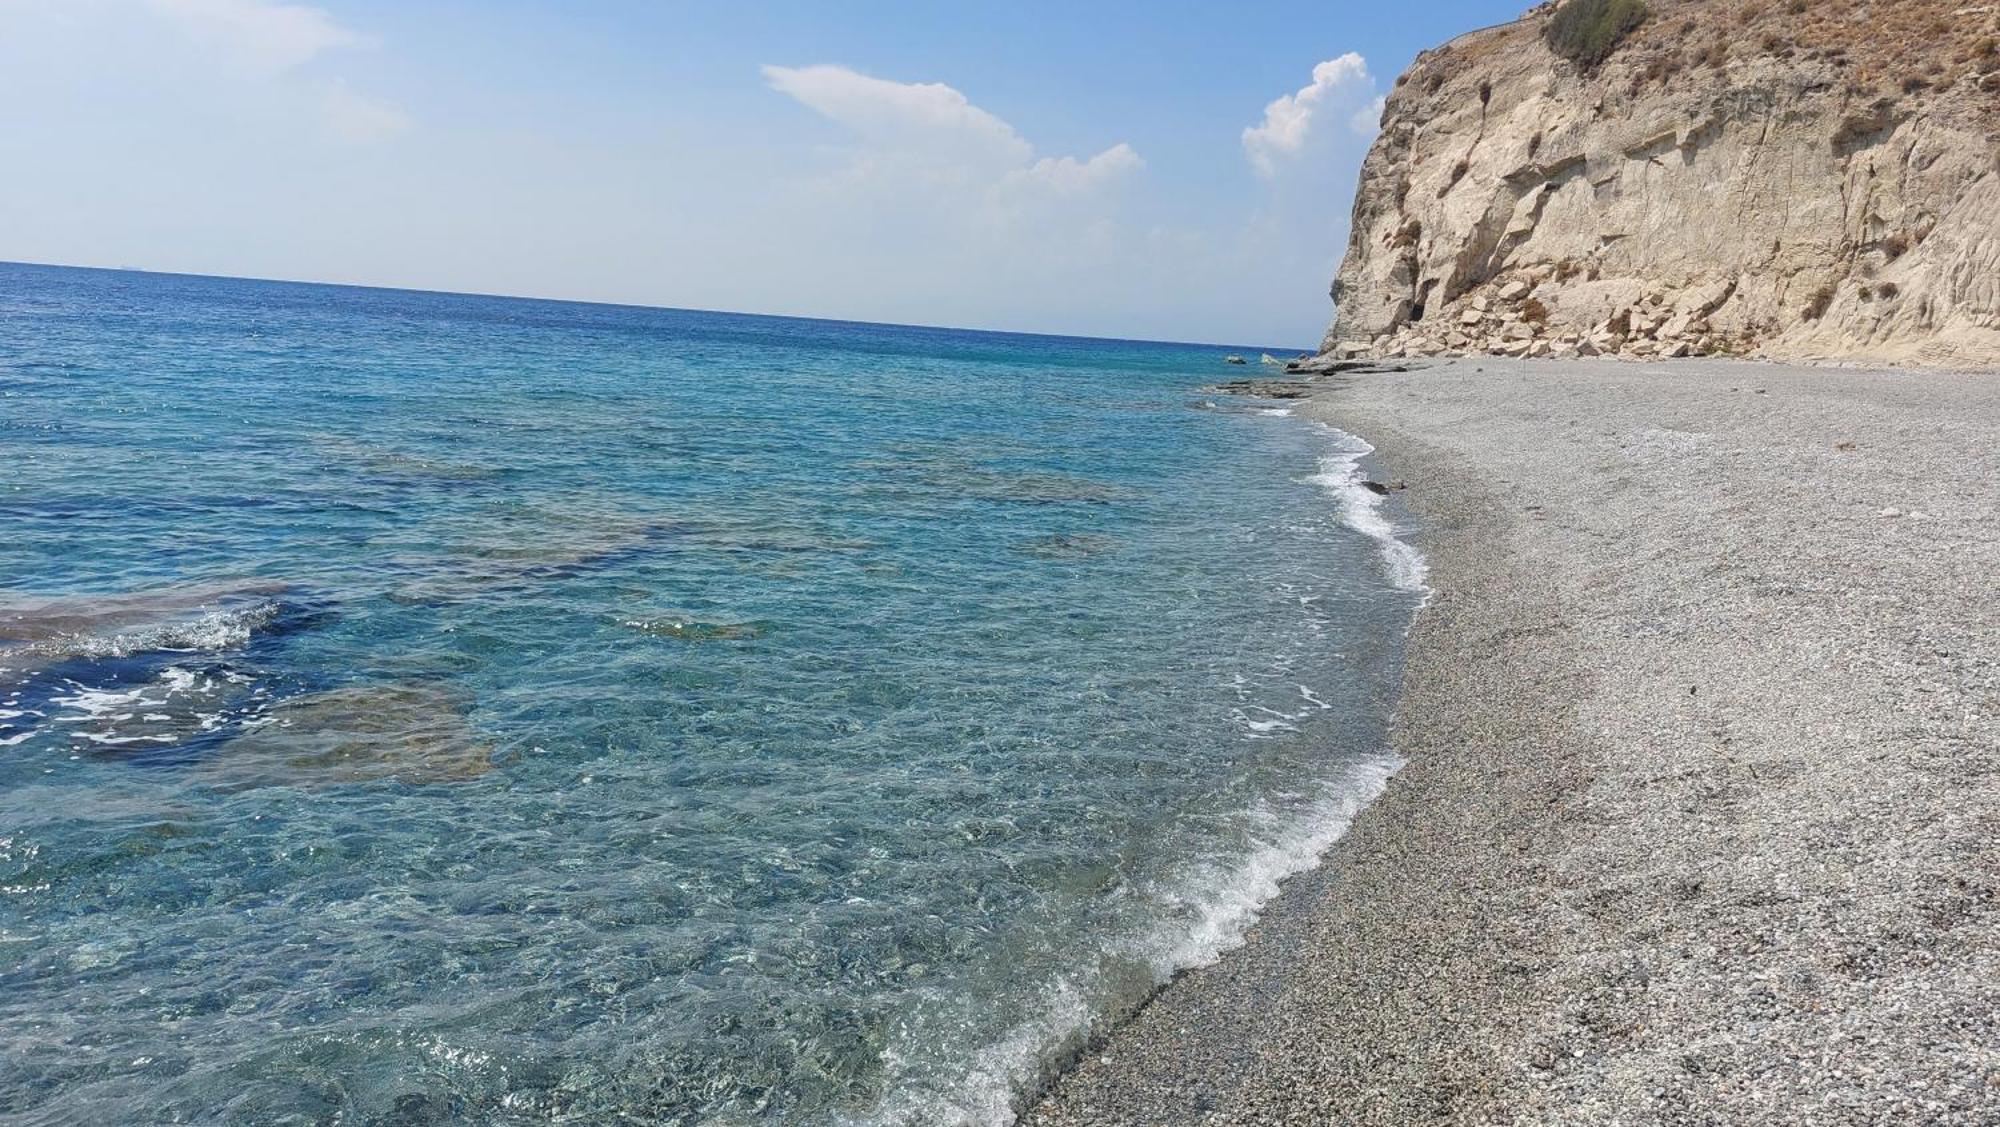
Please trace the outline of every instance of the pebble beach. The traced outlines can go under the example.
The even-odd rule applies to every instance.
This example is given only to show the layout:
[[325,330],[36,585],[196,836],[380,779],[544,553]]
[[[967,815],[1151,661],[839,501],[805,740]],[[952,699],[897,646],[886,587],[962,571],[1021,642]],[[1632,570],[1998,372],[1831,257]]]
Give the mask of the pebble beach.
[[1407,765],[1315,869],[1290,880],[1239,949],[1174,981],[1043,1094],[1024,1119],[1034,1124],[1619,1123],[1989,1124],[2000,1120],[2000,619],[2000,381],[1987,374],[1788,367],[1740,362],[1511,361],[1487,358],[1320,379],[1303,412],[1367,439],[1428,560],[1433,595],[1414,627],[1392,744]]

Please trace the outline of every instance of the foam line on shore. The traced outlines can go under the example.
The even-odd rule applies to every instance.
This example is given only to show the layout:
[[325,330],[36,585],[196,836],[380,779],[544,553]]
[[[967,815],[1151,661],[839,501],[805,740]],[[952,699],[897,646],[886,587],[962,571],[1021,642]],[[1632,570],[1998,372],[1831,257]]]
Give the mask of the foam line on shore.
[[1159,909],[1157,927],[1108,939],[1075,975],[1052,982],[1034,1012],[973,1055],[958,1075],[938,1089],[896,1096],[852,1124],[856,1127],[1005,1127],[1018,1121],[1018,1103],[1062,1059],[1080,1050],[1104,1015],[1092,1003],[1102,1001],[1103,977],[1112,964],[1139,962],[1161,986],[1183,971],[1212,964],[1240,945],[1287,878],[1314,867],[1349,828],[1354,818],[1382,793],[1402,762],[1389,754],[1351,764],[1319,784],[1320,794],[1303,810],[1280,811],[1261,803],[1246,812],[1253,840],[1248,854],[1227,863],[1192,866],[1144,893]]
[[1360,462],[1376,449],[1362,438],[1321,422],[1314,423],[1334,438],[1335,449],[1320,460],[1320,472],[1310,479],[1331,494],[1341,506],[1343,524],[1377,542],[1391,583],[1399,589],[1418,594],[1427,602],[1431,593],[1428,564],[1421,552],[1400,537],[1402,532],[1384,511],[1384,496],[1363,487],[1367,479]]

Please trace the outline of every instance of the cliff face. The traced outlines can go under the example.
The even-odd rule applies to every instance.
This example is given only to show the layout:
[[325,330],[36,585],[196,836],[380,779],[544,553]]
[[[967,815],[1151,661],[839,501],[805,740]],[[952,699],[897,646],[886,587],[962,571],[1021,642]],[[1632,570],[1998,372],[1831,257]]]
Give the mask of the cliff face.
[[1640,357],[1717,353],[1967,366],[2000,364],[2000,5],[1948,0],[1652,0],[1650,19],[1593,69],[1559,58],[1544,41],[1553,5],[1421,55],[1387,100],[1381,134],[1363,167],[1348,252],[1333,288],[1337,314],[1323,350],[1341,357],[1487,352],[1509,355],[1613,354]]

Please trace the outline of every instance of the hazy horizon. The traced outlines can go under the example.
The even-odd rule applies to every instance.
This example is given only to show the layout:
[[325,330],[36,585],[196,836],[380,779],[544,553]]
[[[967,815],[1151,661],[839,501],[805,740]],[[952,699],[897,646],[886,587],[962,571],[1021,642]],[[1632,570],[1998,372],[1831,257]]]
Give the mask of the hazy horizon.
[[317,6],[262,0],[0,0],[0,108],[20,160],[0,194],[0,260],[48,264],[1123,339],[1316,344],[1331,311],[1325,290],[1344,247],[1352,188],[1390,80],[1420,48],[1517,12],[1492,0],[1451,0],[1412,20],[1374,8],[1278,3],[1251,12],[1157,11],[1120,3],[1081,13],[1035,4],[999,12],[938,12],[859,4],[835,13],[792,2],[670,13],[626,0],[589,5],[340,2]]
[[904,329],[1145,344],[1276,349],[1288,351],[1303,346],[1280,342],[1245,340],[1206,340],[1105,335],[903,321],[870,320],[799,313],[713,308],[628,301],[582,299],[461,289],[440,289],[299,278],[265,277],[149,269],[135,266],[103,266],[74,263],[33,262],[0,259],[0,267],[8,266],[61,271],[67,270],[194,279],[210,281],[370,290],[453,297],[621,308],[732,317],[767,318],[796,321],[813,321]]

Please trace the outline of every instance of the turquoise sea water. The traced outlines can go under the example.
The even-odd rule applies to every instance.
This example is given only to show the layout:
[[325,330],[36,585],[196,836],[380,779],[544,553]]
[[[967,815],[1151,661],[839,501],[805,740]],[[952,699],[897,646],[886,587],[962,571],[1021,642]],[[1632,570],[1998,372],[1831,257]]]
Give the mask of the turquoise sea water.
[[1236,375],[1213,349],[182,277],[0,265],[0,1116],[13,1123],[994,1123],[1107,1020],[1235,939],[1280,876],[1309,862],[1387,775],[1383,731],[1421,568],[1355,475],[1363,446],[1266,403],[1199,390]]

